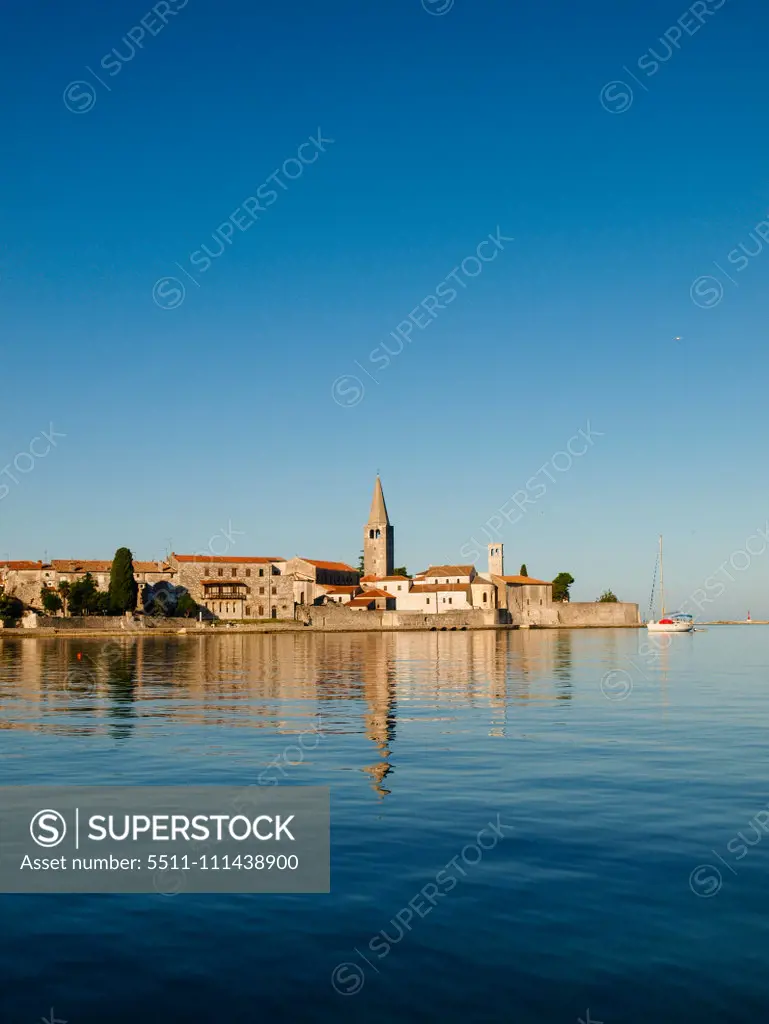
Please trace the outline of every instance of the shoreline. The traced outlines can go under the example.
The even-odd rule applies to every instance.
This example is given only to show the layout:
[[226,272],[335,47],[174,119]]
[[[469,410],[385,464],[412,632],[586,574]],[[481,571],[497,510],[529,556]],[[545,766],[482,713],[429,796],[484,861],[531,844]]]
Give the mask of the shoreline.
[[240,635],[262,635],[323,633],[328,634],[355,633],[365,634],[380,633],[475,632],[499,632],[616,629],[636,630],[645,628],[642,624],[634,625],[619,624],[615,625],[524,626],[503,624],[475,626],[416,627],[350,628],[332,628],[320,626],[307,626],[292,623],[287,625],[265,626],[183,628],[95,629],[72,628],[59,630],[51,627],[35,628],[12,627],[0,630],[0,641],[4,636],[34,639],[98,638],[175,637],[210,637]]

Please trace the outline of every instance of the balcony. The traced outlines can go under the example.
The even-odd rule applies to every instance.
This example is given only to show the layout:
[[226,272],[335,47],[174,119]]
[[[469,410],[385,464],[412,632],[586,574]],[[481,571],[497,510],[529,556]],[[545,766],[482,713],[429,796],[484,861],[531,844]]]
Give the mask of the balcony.
[[209,584],[204,586],[204,596],[206,599],[225,600],[246,600],[248,593],[248,589],[244,584],[240,585],[222,584]]

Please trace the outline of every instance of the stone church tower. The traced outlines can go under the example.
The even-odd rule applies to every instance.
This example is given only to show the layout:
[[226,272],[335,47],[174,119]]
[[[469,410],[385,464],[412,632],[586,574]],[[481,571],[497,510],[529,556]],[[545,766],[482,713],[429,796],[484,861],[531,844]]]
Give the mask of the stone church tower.
[[488,571],[489,575],[504,576],[504,547],[502,543],[488,544]]
[[368,522],[364,529],[364,575],[387,576],[392,575],[394,566],[394,529],[390,523],[384,499],[380,478],[377,476],[375,484],[373,498]]

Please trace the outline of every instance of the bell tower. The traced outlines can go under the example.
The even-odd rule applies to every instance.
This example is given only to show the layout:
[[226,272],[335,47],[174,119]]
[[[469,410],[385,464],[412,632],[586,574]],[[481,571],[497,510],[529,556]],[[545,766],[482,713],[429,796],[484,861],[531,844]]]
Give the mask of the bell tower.
[[488,545],[488,571],[489,575],[504,576],[504,547],[502,543],[499,542]]
[[381,481],[377,474],[368,524],[364,527],[364,575],[392,576],[394,564],[394,529],[390,523],[384,499]]

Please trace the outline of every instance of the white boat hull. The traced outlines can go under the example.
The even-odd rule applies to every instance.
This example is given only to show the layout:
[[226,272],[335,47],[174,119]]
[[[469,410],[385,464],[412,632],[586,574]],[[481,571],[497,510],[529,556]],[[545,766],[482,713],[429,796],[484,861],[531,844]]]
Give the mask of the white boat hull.
[[691,622],[672,622],[668,623],[662,622],[649,622],[645,625],[649,632],[671,633],[679,633],[690,632],[694,630],[694,624]]

